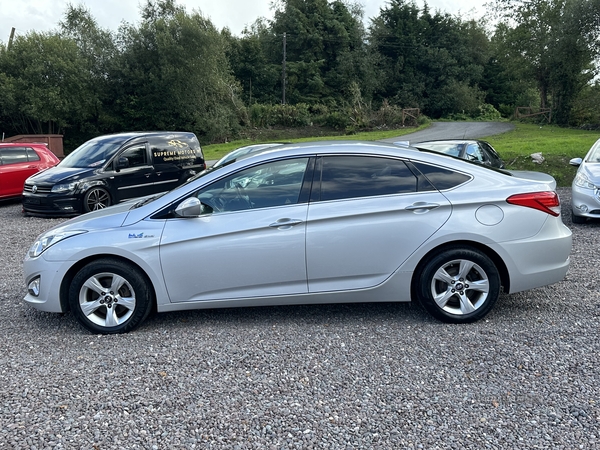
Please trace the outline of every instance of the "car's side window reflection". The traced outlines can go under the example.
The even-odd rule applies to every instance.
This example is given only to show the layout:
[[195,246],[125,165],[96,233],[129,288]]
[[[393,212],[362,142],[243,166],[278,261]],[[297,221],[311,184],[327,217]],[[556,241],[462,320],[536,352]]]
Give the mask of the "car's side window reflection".
[[196,195],[204,205],[208,206],[208,212],[222,212],[237,211],[255,208],[273,207],[298,203],[300,193],[309,158],[296,158],[296,159],[276,161],[246,169],[215,182],[199,191]]
[[324,201],[350,198],[376,196],[413,192],[417,191],[417,179],[402,160],[387,158],[378,158],[363,156],[329,156],[323,158],[322,163],[321,185],[320,200]]

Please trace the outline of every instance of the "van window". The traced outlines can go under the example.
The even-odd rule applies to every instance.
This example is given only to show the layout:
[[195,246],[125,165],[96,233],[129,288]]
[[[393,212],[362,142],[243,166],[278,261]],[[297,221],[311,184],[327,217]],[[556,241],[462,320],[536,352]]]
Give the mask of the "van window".
[[120,161],[123,157],[127,158],[128,163],[127,167],[135,167],[146,166],[148,165],[146,147],[143,143],[129,148],[123,151],[119,157]]

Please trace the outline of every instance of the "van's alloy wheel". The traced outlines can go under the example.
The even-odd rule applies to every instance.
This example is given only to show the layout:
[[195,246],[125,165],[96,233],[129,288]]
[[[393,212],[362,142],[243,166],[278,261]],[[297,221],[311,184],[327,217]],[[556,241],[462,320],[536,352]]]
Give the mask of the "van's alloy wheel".
[[103,209],[111,205],[111,199],[109,193],[104,188],[98,187],[93,187],[87,191],[84,197],[83,204],[85,212],[95,211],[101,209]]
[[478,250],[470,248],[452,248],[443,251],[426,262],[419,274],[417,292],[419,299],[427,311],[439,320],[451,323],[465,323],[479,320],[487,314],[499,297],[500,289],[500,279],[498,271],[491,259],[483,253]]
[[143,322],[150,312],[152,304],[152,296],[148,281],[143,273],[136,267],[129,263],[114,259],[107,258],[92,262],[81,269],[74,278],[69,291],[69,299],[70,307],[77,320],[86,328],[95,333],[108,334],[123,333],[133,330]]

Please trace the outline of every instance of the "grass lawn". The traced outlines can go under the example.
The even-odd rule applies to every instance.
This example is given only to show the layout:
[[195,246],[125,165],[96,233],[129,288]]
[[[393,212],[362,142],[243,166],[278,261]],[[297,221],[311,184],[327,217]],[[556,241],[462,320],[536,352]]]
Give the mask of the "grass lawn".
[[[558,186],[564,187],[570,186],[577,168],[569,165],[569,159],[577,157],[584,157],[592,145],[600,136],[600,132],[563,128],[552,126],[544,126],[516,123],[514,131],[485,138],[499,153],[509,169],[542,171],[551,174],[557,181]],[[405,135],[428,127],[424,125],[418,128],[405,128],[397,130],[365,132],[352,135],[322,136],[296,138],[278,137],[269,141],[301,142],[315,140],[377,140]],[[265,141],[247,139],[235,141],[223,144],[204,145],[203,150],[207,160],[216,160],[238,147]],[[533,163],[530,154],[541,152],[545,160],[542,164]]]
[[[550,174],[556,178],[558,186],[570,186],[577,168],[569,165],[569,160],[576,157],[583,158],[594,142],[600,138],[600,131],[588,131],[550,126],[543,126],[517,123],[514,131],[485,138],[498,152],[505,162],[508,169],[542,171]],[[530,154],[540,152],[546,160],[541,164],[533,163]]]

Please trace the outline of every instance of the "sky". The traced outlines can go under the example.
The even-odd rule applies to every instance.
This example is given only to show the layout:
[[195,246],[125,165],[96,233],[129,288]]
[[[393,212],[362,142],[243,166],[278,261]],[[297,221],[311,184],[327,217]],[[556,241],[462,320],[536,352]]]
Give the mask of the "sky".
[[[116,31],[122,21],[132,24],[140,23],[140,5],[145,4],[145,0],[0,0],[0,41],[7,43],[13,26],[17,35],[24,36],[31,31],[41,32],[56,29],[66,10],[68,4],[83,4],[102,28]],[[240,35],[245,26],[250,26],[258,17],[272,18],[271,0],[176,0],[177,5],[185,6],[188,12],[199,11],[219,29],[228,27],[234,35]],[[482,0],[428,0],[427,3],[432,11],[437,10],[460,16],[467,19],[480,17],[483,12]],[[364,7],[366,24],[369,25],[369,18],[377,16],[382,6],[386,4],[388,0],[357,0]],[[415,0],[416,4],[422,8],[425,0]]]

